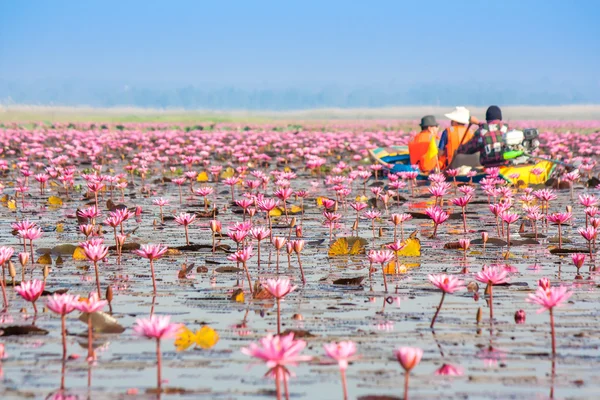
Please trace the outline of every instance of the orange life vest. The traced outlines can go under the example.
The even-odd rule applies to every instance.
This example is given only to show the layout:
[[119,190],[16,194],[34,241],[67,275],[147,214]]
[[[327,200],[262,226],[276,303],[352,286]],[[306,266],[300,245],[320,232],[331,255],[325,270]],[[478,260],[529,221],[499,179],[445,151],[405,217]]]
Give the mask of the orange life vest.
[[417,134],[408,144],[411,165],[418,165],[421,171],[425,172],[429,172],[435,169],[438,165],[438,160],[435,158],[428,160],[424,157],[428,151],[431,139],[431,132],[424,130]]
[[467,127],[463,125],[455,125],[447,128],[448,136],[448,140],[446,148],[446,156],[440,156],[440,166],[445,169],[451,164],[456,152],[460,145],[469,142],[473,137],[473,133],[471,130],[467,131]]

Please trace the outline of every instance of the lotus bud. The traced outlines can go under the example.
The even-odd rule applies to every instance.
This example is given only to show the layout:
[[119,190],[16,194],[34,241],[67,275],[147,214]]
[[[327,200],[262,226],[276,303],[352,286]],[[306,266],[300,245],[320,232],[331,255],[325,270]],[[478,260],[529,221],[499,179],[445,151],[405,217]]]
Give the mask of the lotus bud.
[[303,237],[303,231],[301,226],[296,226],[295,231],[296,229],[296,237],[300,238]]
[[8,263],[8,265],[9,273],[13,281],[16,276],[16,270],[13,262],[9,260]]
[[106,299],[108,302],[112,302],[113,298],[113,292],[112,287],[113,286],[109,285],[106,290]]
[[482,232],[482,240],[484,244],[484,246],[487,242],[489,238],[489,236],[488,232]]
[[24,252],[20,253],[19,252],[18,258],[20,263],[23,267],[28,263],[29,259],[29,254]]
[[516,323],[519,324],[524,324],[526,319],[526,315],[525,311],[521,309],[521,310],[516,311],[514,317]]
[[291,219],[290,226],[292,228],[296,226],[296,217],[294,217]]
[[482,319],[483,312],[481,307],[479,307],[477,312],[476,319],[477,324],[481,323]]
[[210,223],[210,228],[213,233],[221,233],[222,227],[222,225],[220,221],[216,220],[211,220]]
[[45,265],[43,269],[43,275],[44,281],[46,280],[49,274],[50,270],[49,266],[47,265]]
[[247,211],[248,214],[251,218],[254,217],[257,211],[256,208],[248,208]]

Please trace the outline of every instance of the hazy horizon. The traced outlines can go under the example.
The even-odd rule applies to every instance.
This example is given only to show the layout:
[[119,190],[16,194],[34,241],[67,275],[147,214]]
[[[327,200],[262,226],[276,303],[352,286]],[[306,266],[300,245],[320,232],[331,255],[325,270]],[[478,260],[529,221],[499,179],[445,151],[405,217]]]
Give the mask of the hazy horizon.
[[595,1],[583,0],[569,3],[557,0],[543,0],[490,2],[478,0],[403,2],[351,3],[334,0],[322,2],[308,0],[301,3],[260,0],[252,2],[235,1],[224,3],[183,0],[168,2],[127,1],[11,0],[0,3],[0,104],[22,104],[107,107],[126,106],[158,108],[280,110],[332,107],[381,107],[415,105],[452,105],[523,104],[527,105],[600,104],[600,28],[597,22],[600,12]]

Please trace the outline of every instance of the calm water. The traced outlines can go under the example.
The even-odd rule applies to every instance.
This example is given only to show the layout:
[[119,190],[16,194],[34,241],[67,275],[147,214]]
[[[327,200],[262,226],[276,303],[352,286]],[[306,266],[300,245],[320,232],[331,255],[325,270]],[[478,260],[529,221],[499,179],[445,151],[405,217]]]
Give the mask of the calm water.
[[[514,268],[509,286],[494,287],[494,323],[490,325],[488,305],[481,286],[478,299],[466,291],[447,296],[434,331],[428,328],[441,294],[426,280],[429,273],[460,273],[463,268],[462,251],[443,249],[444,244],[461,238],[462,222],[454,219],[443,225],[437,239],[428,239],[432,227],[428,220],[413,219],[404,226],[407,233],[419,229],[423,256],[404,260],[419,265],[403,275],[390,276],[390,293],[384,294],[380,269],[368,280],[368,261],[364,255],[347,258],[328,258],[329,233],[314,199],[319,195],[331,195],[322,184],[314,190],[310,182],[318,179],[299,169],[292,188],[310,190],[304,222],[304,239],[309,242],[301,256],[308,281],[282,303],[282,329],[306,330],[312,334],[304,353],[316,359],[292,369],[296,376],[289,382],[292,399],[341,399],[339,370],[323,357],[322,343],[337,340],[356,340],[361,358],[347,369],[350,398],[371,395],[403,397],[403,373],[392,352],[396,346],[416,346],[424,349],[423,360],[411,374],[410,399],[549,399],[599,399],[600,341],[596,276],[590,276],[585,266],[582,280],[577,280],[570,258],[550,255],[546,238],[538,245],[514,246],[510,260],[502,260],[503,248],[474,246],[465,260],[470,272],[463,276],[468,284],[483,264],[505,263]],[[233,266],[224,253],[205,250],[166,257],[156,262],[158,293],[154,299],[148,261],[127,252],[118,266],[113,252],[100,267],[103,291],[109,283],[114,287],[113,315],[127,329],[120,335],[100,335],[94,344],[99,346],[97,363],[91,367],[85,362],[87,328],[75,312],[68,317],[68,352],[82,357],[61,363],[60,319],[43,309],[34,324],[49,331],[48,336],[14,336],[0,338],[9,357],[2,361],[3,379],[0,388],[1,399],[44,398],[59,388],[62,374],[68,393],[90,399],[156,398],[145,391],[156,386],[155,348],[153,341],[137,338],[131,328],[137,317],[148,316],[152,307],[157,314],[172,314],[174,320],[196,330],[205,323],[217,330],[221,340],[210,350],[191,349],[177,353],[171,339],[163,342],[163,376],[167,387],[183,389],[183,394],[163,394],[161,398],[258,399],[274,397],[274,382],[262,377],[267,369],[241,353],[240,348],[276,330],[276,310],[271,300],[236,302],[228,300],[232,292],[241,282],[241,274],[213,272],[218,266]],[[46,234],[33,244],[39,249],[83,240],[75,220],[67,216],[84,203],[78,193],[60,208],[45,208],[47,195],[40,197],[36,185],[32,185],[24,214],[1,208],[0,237],[2,244],[21,250],[17,237],[11,235],[10,223],[22,215],[42,225]],[[153,226],[153,221],[158,218],[158,207],[151,204],[154,197],[168,197],[171,202],[164,213],[202,210],[200,198],[187,199],[180,208],[175,184],[151,183],[151,196],[139,194],[139,186],[126,189],[125,204],[143,206],[142,219],[126,221],[126,230],[138,228],[128,242],[165,244],[172,247],[184,245],[183,229],[172,220]],[[554,363],[550,357],[549,313],[535,314],[536,307],[524,302],[542,276],[570,286],[575,293],[565,307],[556,310],[558,355]],[[85,270],[90,264],[65,255],[63,265],[53,265],[48,281],[48,289],[68,288],[71,293],[85,295],[95,288],[93,269]],[[2,326],[31,324],[30,306],[9,287],[10,309],[2,315]],[[495,231],[494,221],[485,204],[469,205],[469,229]],[[242,220],[240,214],[232,214],[228,187],[207,183],[215,188],[224,233],[229,222]],[[360,236],[366,238],[370,249],[391,241],[392,227],[385,217],[375,225],[383,228],[383,237],[372,238],[370,221],[360,221]],[[190,241],[201,244],[212,244],[207,218],[190,227]],[[271,246],[263,243],[261,277],[273,276],[275,256]],[[463,367],[465,375],[456,377],[434,376],[434,372],[445,362]],[[182,281],[176,277],[183,261],[209,270]],[[339,210],[345,215],[336,237],[350,236],[355,212]],[[399,207],[393,205],[389,211],[422,211],[424,199],[410,199]],[[289,270],[286,255],[281,255],[282,271],[301,285],[295,257]],[[342,277],[365,277],[362,286],[333,286],[332,280]],[[585,243],[572,227],[566,226],[564,235],[574,241],[568,247],[585,248]],[[571,203],[568,193],[563,191],[553,207],[558,210]],[[574,227],[583,225],[583,208],[574,204]],[[518,308],[527,311],[526,324],[516,325],[513,317]],[[275,220],[274,235],[287,235],[283,217]],[[258,276],[256,256],[248,263],[254,279]],[[41,265],[27,273],[41,279]],[[64,224],[64,233],[54,232],[57,222]],[[478,325],[476,313],[481,306],[484,317]],[[113,245],[112,234],[108,231],[105,242]],[[138,389],[138,395],[126,395],[128,389]],[[547,235],[556,236],[556,228],[551,226]],[[468,235],[472,240],[481,237],[476,231]],[[302,320],[291,319],[294,314],[302,315]],[[264,224],[263,213],[256,223]],[[518,222],[512,231],[517,238]],[[228,237],[222,243],[234,245]],[[486,200],[479,192],[476,200]],[[576,186],[576,194],[585,190]]]

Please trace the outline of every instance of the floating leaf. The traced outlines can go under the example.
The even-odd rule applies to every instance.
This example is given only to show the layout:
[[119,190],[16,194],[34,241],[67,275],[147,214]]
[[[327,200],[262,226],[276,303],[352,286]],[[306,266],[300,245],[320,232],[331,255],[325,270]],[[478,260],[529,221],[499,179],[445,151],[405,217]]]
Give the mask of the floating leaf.
[[[122,247],[121,249],[123,252],[136,250],[140,249],[141,245],[139,243],[131,242],[129,243],[125,243]],[[110,245],[109,250],[116,250],[116,246],[111,246]]]
[[230,298],[231,301],[234,301],[240,303],[244,303],[245,301],[245,297],[243,289],[236,289],[233,293]]
[[363,203],[368,201],[368,198],[367,197],[363,195],[360,195],[356,197],[355,201],[358,202],[363,202]]
[[390,261],[384,268],[384,273],[387,274],[403,274],[407,272],[407,267],[403,264],[396,265],[395,261]]
[[80,261],[87,260],[87,258],[83,249],[84,248],[78,247],[74,249],[73,255],[73,259],[76,260]]
[[323,207],[323,200],[327,200],[328,198],[326,197],[320,196],[316,198],[316,203],[318,207]]
[[215,269],[215,272],[220,273],[236,273],[243,272],[243,269],[231,266],[225,266],[223,267],[219,267]]
[[352,278],[342,278],[334,280],[333,283],[335,285],[341,285],[356,286],[361,284],[364,279],[364,277],[356,277]]
[[219,339],[218,333],[212,328],[208,326],[203,326],[200,330],[196,332],[196,345],[203,349],[209,349],[215,346]]
[[[92,326],[94,331],[100,333],[121,333],[125,331],[125,328],[119,324],[117,320],[109,314],[99,311],[91,314]],[[80,321],[87,323],[88,319],[88,313],[82,313],[79,318]]]
[[[355,240],[350,249],[350,255],[364,254],[365,253],[365,249],[366,241],[361,241],[360,238],[356,238],[359,240]],[[352,240],[348,239],[348,240],[349,245]]]
[[231,178],[235,175],[235,171],[232,167],[228,167],[222,171],[220,175],[221,178],[224,179]]
[[283,209],[281,209],[278,207],[275,208],[269,212],[269,215],[273,217],[281,216],[283,213]]
[[16,210],[17,208],[16,201],[13,199],[8,201],[7,204],[8,209],[12,210]]
[[166,254],[170,256],[174,255],[178,255],[182,254],[181,250],[174,248],[168,248]]
[[294,337],[297,338],[312,338],[317,336],[313,334],[306,330],[294,329],[288,329],[282,332],[281,332],[280,336],[286,336],[290,334],[290,333],[294,333]]
[[53,206],[62,206],[63,204],[63,200],[60,198],[56,196],[50,196],[48,199],[48,203]]
[[199,182],[207,182],[209,179],[209,177],[206,171],[201,171],[197,176],[196,180]]
[[288,207],[288,213],[293,214],[297,214],[302,212],[302,208],[298,206],[294,205],[290,206],[292,207]]
[[402,249],[397,252],[397,256],[414,257],[419,257],[421,254],[421,245],[420,241],[416,236],[417,231],[415,231],[403,242],[404,246]]
[[38,258],[37,263],[43,265],[52,265],[52,259],[50,254],[48,253],[47,253]]
[[55,264],[58,265],[62,265],[64,262],[63,258],[59,255],[55,261]]
[[189,273],[190,274],[191,273],[193,269],[195,264],[194,263],[190,263],[189,266],[187,263],[183,263],[180,270],[178,272],[178,278],[181,279],[186,279]]
[[176,347],[176,351],[183,351],[189,348],[191,345],[195,343],[195,335],[193,331],[186,327],[182,327],[178,333],[175,340],[174,344]]
[[57,223],[56,228],[56,232],[59,233],[63,233],[64,231],[64,225],[61,223]]
[[343,237],[336,240],[330,247],[328,252],[328,256],[332,257],[349,255],[364,254],[365,252],[365,247],[367,243],[365,239],[358,237]]
[[56,246],[51,249],[51,253],[57,255],[73,255],[74,252],[77,247],[76,245],[68,244],[62,244]]
[[8,326],[0,328],[0,336],[8,336],[29,335],[46,335],[49,333],[47,330],[39,328],[34,325],[19,325],[17,326]]

